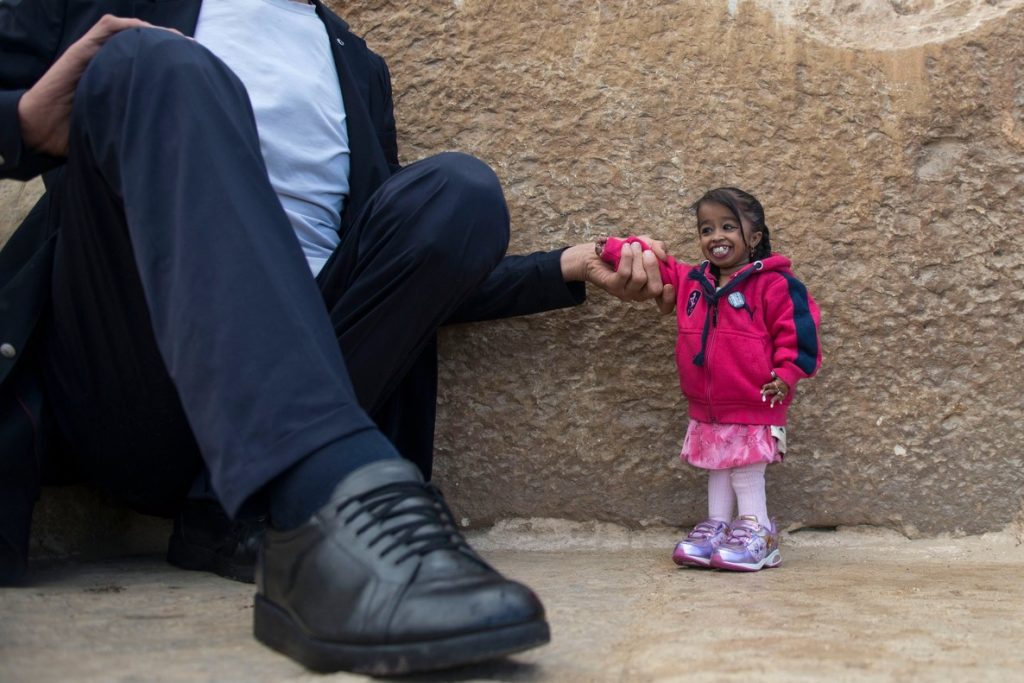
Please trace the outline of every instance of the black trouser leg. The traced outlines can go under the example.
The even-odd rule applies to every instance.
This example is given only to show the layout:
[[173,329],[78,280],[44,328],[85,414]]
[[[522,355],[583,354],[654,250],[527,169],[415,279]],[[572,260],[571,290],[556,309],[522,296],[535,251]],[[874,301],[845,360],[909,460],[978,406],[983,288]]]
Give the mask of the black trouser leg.
[[414,461],[429,478],[432,460],[437,371],[436,331],[503,257],[509,238],[509,217],[498,179],[485,163],[467,155],[446,153],[414,163],[387,181],[353,223],[343,230],[342,242],[318,278],[356,394],[361,404],[405,457]]
[[399,384],[379,408],[371,415],[382,432],[405,458],[415,463],[427,481],[432,479],[438,370],[437,344],[435,338],[428,343]]
[[113,37],[96,56],[80,83],[75,102],[68,163],[58,188],[60,234],[53,283],[53,312],[46,339],[48,392],[59,422],[98,484],[142,507],[157,508],[183,494],[195,473],[198,449],[225,509],[233,513],[250,495],[306,455],[374,424],[358,404],[325,309],[289,224],[268,181],[246,92],[232,72],[199,44],[160,30],[130,30]]

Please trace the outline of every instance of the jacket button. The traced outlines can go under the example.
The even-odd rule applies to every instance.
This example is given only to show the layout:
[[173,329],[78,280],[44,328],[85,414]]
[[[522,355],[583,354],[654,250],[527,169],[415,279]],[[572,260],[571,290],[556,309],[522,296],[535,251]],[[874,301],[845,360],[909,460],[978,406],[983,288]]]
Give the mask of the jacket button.
[[14,346],[8,343],[3,343],[5,344],[0,344],[0,353],[4,358],[13,359],[16,355],[16,350]]

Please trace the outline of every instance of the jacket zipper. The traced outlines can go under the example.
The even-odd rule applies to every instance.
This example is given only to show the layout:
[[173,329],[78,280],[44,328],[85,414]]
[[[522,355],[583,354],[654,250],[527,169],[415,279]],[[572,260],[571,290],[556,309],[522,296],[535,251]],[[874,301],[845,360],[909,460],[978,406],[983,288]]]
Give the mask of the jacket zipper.
[[711,366],[712,351],[717,333],[718,301],[715,301],[712,305],[712,328],[705,352],[704,366],[707,379],[706,384],[706,400],[708,407],[711,422],[717,423],[718,421],[713,408],[711,387],[713,375],[710,370]]

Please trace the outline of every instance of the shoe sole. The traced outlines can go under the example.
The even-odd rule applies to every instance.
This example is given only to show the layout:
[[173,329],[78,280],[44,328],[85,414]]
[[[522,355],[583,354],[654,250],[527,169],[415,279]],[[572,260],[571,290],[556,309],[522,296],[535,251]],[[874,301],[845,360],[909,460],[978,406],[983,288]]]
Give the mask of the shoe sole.
[[257,593],[254,608],[254,636],[263,644],[289,657],[316,672],[327,673],[341,670],[377,676],[397,675],[451,668],[490,660],[543,645],[551,641],[548,623],[542,620],[496,629],[432,640],[378,645],[336,643],[310,637],[288,613]]
[[676,565],[689,567],[706,568],[710,567],[710,558],[701,558],[677,552],[673,553],[672,559]]
[[711,558],[710,565],[715,568],[729,571],[754,572],[763,569],[778,568],[781,564],[781,554],[779,550],[775,550],[763,559],[760,563],[754,564],[731,563],[722,559],[716,555]]
[[255,583],[255,562],[251,565],[242,565],[230,561],[208,549],[190,545],[186,543],[177,535],[172,535],[169,541],[166,559],[169,564],[184,570],[209,572],[234,581],[251,584]]

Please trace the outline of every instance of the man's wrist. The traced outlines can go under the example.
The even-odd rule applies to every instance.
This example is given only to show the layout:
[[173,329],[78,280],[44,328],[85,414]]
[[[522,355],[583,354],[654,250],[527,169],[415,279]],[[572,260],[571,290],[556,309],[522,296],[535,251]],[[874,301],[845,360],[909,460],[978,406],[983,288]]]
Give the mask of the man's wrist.
[[41,86],[37,85],[27,90],[19,99],[17,106],[17,114],[21,140],[25,148],[30,152],[48,154],[54,154],[51,150],[47,149],[47,140],[45,128],[48,111],[40,102],[40,96],[39,91]]
[[561,253],[560,263],[564,281],[569,282],[577,281],[582,282],[586,282],[587,264],[588,259],[596,257],[594,253],[595,248],[594,243],[590,242],[573,246],[566,249]]
[[31,110],[31,99],[32,95],[31,89],[24,92],[18,100],[16,105],[17,121],[19,130],[19,134],[24,145],[32,150],[36,143],[33,135],[32,126],[34,116]]

